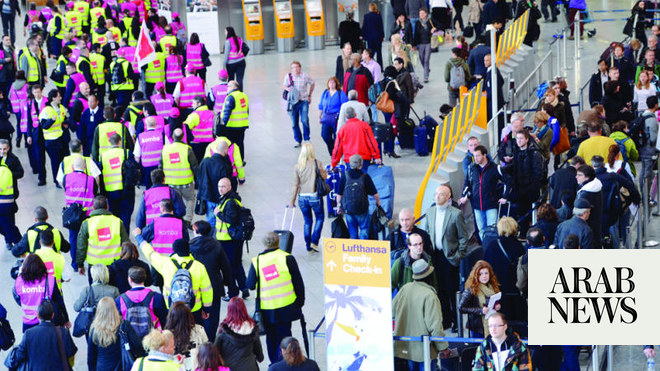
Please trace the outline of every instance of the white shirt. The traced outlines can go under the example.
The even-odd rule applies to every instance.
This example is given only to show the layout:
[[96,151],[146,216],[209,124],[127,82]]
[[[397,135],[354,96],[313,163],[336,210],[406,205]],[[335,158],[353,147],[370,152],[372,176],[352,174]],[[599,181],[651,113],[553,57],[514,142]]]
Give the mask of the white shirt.
[[602,96],[605,96],[604,87],[605,83],[609,81],[609,77],[607,73],[600,73],[601,81],[601,90]]
[[[94,161],[90,161],[91,165],[90,166],[89,173],[92,177],[97,178],[101,175],[101,171],[98,167]],[[64,162],[62,162],[59,167],[56,179],[58,183],[62,184],[64,179],[64,175],[63,170]],[[86,167],[88,165],[87,160],[85,163]]]
[[504,342],[498,346],[493,340],[493,344],[498,348],[492,353],[493,359],[493,364],[496,371],[500,371],[504,369],[505,362],[509,354],[509,349],[506,349],[505,342]]
[[440,206],[436,207],[436,211],[435,242],[435,248],[438,250],[443,251],[443,247],[442,243],[443,237],[443,229],[446,212],[448,205],[444,207]]
[[656,88],[655,84],[650,83],[648,89],[643,87],[640,89],[635,86],[634,91],[634,95],[633,102],[638,102],[638,111],[649,109],[645,100],[650,96],[656,96]]

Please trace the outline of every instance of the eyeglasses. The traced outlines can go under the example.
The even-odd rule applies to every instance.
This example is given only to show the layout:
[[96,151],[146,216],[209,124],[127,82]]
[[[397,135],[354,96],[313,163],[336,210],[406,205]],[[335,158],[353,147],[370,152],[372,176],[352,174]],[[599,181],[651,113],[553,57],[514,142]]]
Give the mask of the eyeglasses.
[[411,246],[423,246],[423,242],[419,242],[421,243],[413,243],[409,245]]
[[488,324],[487,328],[496,328],[503,327],[506,325],[502,324]]

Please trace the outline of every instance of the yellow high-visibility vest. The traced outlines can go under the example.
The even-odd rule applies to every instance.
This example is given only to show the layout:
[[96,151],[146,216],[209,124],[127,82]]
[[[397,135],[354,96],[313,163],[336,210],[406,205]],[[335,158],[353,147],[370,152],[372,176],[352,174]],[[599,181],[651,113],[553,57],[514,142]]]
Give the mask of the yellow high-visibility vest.
[[169,185],[184,185],[192,183],[194,179],[190,164],[188,160],[189,146],[179,142],[165,145],[162,151],[162,161],[163,171],[165,175],[165,183]]
[[119,259],[121,250],[121,220],[113,215],[96,215],[87,219],[89,236],[86,260],[90,266],[99,263],[106,265],[110,265],[114,261]]
[[252,259],[252,263],[256,271],[258,265],[260,271],[256,273],[259,275],[260,304],[260,308],[266,310],[282,308],[294,303],[297,297],[294,290],[290,273],[286,262],[286,258],[289,254],[279,249],[274,250],[260,255]]

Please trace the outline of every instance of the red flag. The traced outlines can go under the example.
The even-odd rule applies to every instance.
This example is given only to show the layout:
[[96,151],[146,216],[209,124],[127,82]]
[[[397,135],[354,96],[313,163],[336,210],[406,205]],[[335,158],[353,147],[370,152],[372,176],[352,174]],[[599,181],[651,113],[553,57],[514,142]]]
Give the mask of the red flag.
[[149,35],[148,29],[145,22],[143,20],[138,40],[135,57],[140,68],[147,64],[156,59],[156,52]]

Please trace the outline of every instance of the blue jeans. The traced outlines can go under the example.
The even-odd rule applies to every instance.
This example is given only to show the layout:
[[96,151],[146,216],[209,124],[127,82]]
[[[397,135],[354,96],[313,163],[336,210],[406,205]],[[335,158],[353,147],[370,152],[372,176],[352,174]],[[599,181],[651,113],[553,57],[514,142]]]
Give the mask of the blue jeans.
[[[366,213],[357,215],[353,214],[345,214],[346,218],[346,223],[349,231],[350,239],[368,239],[370,218],[368,212]],[[359,229],[359,238],[358,235],[358,227]]]
[[564,354],[564,360],[561,366],[561,371],[580,371],[579,358],[579,346],[563,346]]
[[498,213],[497,209],[481,210],[473,209],[475,219],[480,238],[483,240],[483,232],[487,226],[495,225],[497,222]]
[[[300,101],[294,105],[289,113],[292,121],[292,127],[294,136],[294,140],[298,143],[301,143],[303,140],[308,141],[310,140],[310,132],[308,112],[309,106],[309,101]],[[303,126],[303,130],[302,135],[299,126],[299,121],[301,121]]]
[[[409,370],[412,371],[423,371],[424,369],[424,362],[417,362],[409,360],[408,362]],[[431,363],[431,371],[437,371],[438,369],[437,360],[432,358]]]
[[213,228],[215,228],[216,222],[216,217],[214,213],[215,208],[219,205],[218,204],[208,201],[206,201],[207,209],[206,215],[206,219],[210,224]]
[[419,19],[419,17],[413,18],[414,17],[410,17],[409,20],[412,28],[412,32],[414,36],[416,23]]
[[[298,199],[300,208],[304,219],[304,237],[307,250],[310,250],[310,243],[318,246],[323,226],[324,218],[324,212],[323,201],[317,196],[300,195]],[[312,224],[314,224],[313,232],[312,229]],[[314,217],[316,218],[314,223]]]

